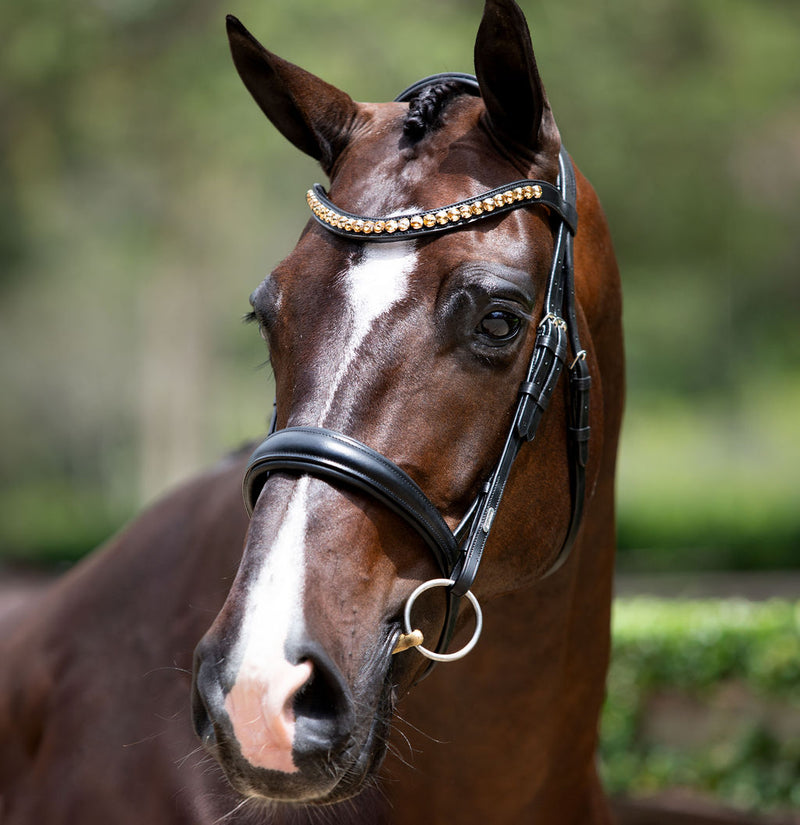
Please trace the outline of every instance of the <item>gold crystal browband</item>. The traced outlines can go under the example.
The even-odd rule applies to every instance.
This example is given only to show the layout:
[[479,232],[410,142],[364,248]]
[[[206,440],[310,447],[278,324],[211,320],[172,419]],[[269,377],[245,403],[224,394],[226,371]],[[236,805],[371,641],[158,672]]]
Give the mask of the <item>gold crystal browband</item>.
[[341,236],[364,241],[386,242],[417,237],[458,228],[490,216],[528,205],[544,205],[555,211],[568,225],[574,235],[577,222],[577,213],[575,207],[567,203],[556,186],[541,180],[519,180],[508,185],[491,190],[478,196],[437,209],[416,211],[390,217],[366,217],[347,212],[333,204],[320,184],[315,184],[307,194],[307,202],[316,220],[326,228]]

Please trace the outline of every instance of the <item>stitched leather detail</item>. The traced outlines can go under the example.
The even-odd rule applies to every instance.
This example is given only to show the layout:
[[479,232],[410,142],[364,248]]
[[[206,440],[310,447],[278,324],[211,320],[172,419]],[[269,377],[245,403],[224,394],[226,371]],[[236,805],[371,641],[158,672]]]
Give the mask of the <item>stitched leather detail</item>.
[[271,434],[253,453],[243,484],[245,500],[251,513],[269,471],[291,470],[343,481],[380,499],[416,529],[434,553],[443,575],[448,576],[457,562],[460,554],[455,538],[438,511],[419,487],[404,471],[384,456],[361,442],[343,434],[321,428],[303,427],[290,427]]

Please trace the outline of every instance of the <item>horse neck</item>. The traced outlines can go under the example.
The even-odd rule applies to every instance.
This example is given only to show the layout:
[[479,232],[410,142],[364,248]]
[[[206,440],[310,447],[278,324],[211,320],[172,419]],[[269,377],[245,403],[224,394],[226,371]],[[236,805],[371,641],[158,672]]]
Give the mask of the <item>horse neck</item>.
[[[415,782],[435,776],[436,782],[412,800],[400,793],[391,801],[399,810],[398,822],[422,821],[431,814],[430,804],[442,815],[460,812],[464,821],[501,823],[536,814],[536,822],[597,823],[606,821],[594,767],[598,718],[603,699],[609,646],[609,627],[614,543],[612,478],[601,479],[586,515],[585,525],[570,562],[559,573],[528,588],[500,597],[485,605],[485,632],[478,647],[462,663],[440,666],[399,704],[397,751],[415,766]],[[408,767],[387,765],[392,778],[401,777]],[[492,766],[476,783],[473,765]]]

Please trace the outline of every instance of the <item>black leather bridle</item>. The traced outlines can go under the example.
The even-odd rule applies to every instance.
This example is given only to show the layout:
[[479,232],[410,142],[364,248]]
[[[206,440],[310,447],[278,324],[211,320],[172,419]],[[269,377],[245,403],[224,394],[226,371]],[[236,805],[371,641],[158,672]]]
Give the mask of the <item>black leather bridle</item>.
[[[544,306],[529,367],[520,387],[514,418],[495,468],[456,530],[452,532],[421,488],[396,464],[368,446],[343,433],[317,427],[290,427],[275,431],[275,414],[268,436],[252,454],[243,481],[244,501],[250,515],[270,472],[289,471],[325,478],[351,486],[385,504],[415,529],[431,550],[447,584],[447,612],[435,653],[444,654],[454,631],[460,599],[469,594],[515,458],[524,443],[532,440],[555,389],[569,352],[568,454],[572,505],[569,526],[560,552],[545,577],[564,565],[577,534],[583,511],[589,436],[589,392],[591,381],[585,353],[580,344],[575,306],[573,260],[573,238],[577,225],[575,174],[568,154],[562,149],[559,158],[559,173],[556,185],[540,180],[522,180],[441,209],[385,219],[359,216],[336,207],[317,183],[307,198],[315,219],[328,230],[358,242],[388,242],[426,236],[464,226],[494,214],[529,205],[543,204],[559,217],[554,250],[544,301]],[[429,84],[456,80],[471,94],[480,95],[477,80],[469,74],[442,74],[423,79],[395,99],[407,102]]]

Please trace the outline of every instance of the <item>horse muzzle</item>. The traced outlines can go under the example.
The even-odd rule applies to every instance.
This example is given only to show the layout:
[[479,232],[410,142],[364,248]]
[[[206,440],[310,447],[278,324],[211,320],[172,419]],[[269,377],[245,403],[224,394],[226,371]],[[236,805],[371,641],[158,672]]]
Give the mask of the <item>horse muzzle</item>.
[[241,794],[277,801],[326,804],[348,798],[359,791],[365,779],[382,761],[391,703],[384,673],[377,700],[370,703],[372,711],[360,718],[355,707],[363,707],[334,663],[321,647],[312,643],[297,647],[290,659],[268,673],[242,667],[232,680],[225,668],[226,660],[208,637],[196,649],[192,700],[194,729],[204,746],[222,766],[231,785]]

